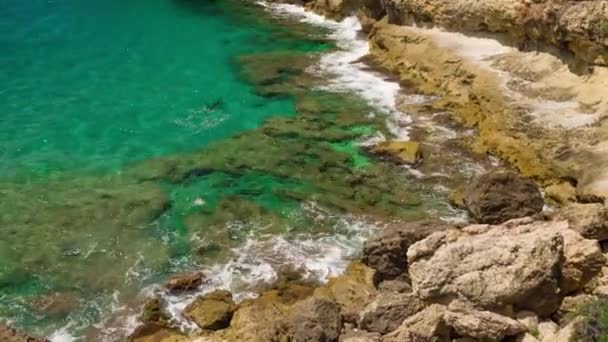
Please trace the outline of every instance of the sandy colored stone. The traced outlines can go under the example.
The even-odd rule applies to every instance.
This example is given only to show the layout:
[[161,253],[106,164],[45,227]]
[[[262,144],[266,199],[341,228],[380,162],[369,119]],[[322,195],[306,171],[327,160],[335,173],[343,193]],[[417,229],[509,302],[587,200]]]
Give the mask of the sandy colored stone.
[[527,219],[511,221],[499,226],[479,225],[468,226],[462,230],[449,230],[435,233],[411,246],[408,252],[409,269],[414,291],[422,298],[428,300],[437,300],[460,299],[477,305],[483,308],[498,308],[511,304],[522,309],[526,308],[543,315],[549,314],[555,311],[559,305],[560,297],[559,285],[564,239],[559,232],[559,226],[567,228],[567,223],[533,222]]
[[566,205],[572,203],[576,201],[576,188],[566,181],[562,183],[554,184],[549,186],[545,188],[545,196],[549,199],[555,202],[560,205]]
[[606,205],[598,203],[590,203],[586,204],[578,203],[574,203],[560,209],[557,215],[557,219],[563,219],[568,220],[570,227],[578,232],[584,237],[588,239],[603,240],[608,240],[608,208]]
[[477,310],[470,305],[459,301],[454,301],[449,306],[445,314],[445,320],[446,324],[453,328],[458,335],[462,336],[471,337],[478,340],[487,341],[500,341],[507,336],[515,336],[528,330],[523,324],[511,318],[488,311]]
[[330,300],[322,297],[311,297],[303,301],[299,302],[292,308],[288,318],[288,324],[289,334],[294,342],[315,342],[319,341],[330,342],[337,341],[342,327],[339,305]]
[[555,340],[555,336],[556,336],[559,329],[559,327],[555,322],[551,321],[543,321],[539,323],[538,328],[539,337],[542,342],[550,342]]
[[225,328],[229,326],[234,312],[237,308],[232,298],[232,294],[228,291],[224,290],[217,290],[213,292],[197,298],[196,300],[186,307],[183,314],[186,318],[196,323],[201,329],[216,330]]
[[599,244],[596,240],[585,239],[579,233],[561,224],[558,228],[564,240],[564,263],[562,267],[562,281],[561,288],[566,293],[570,293],[584,288],[587,283],[600,272],[606,261]]
[[588,336],[582,336],[580,333],[582,325],[583,327],[586,323],[586,317],[582,316],[578,316],[565,326],[556,333],[554,341],[557,342],[570,342],[574,341],[581,342],[591,342],[595,340],[592,337]]
[[403,342],[430,341],[445,342],[450,341],[450,328],[446,325],[444,316],[447,309],[444,306],[435,304],[430,306],[422,311],[404,321],[398,329],[384,337],[382,342]]
[[186,272],[173,275],[165,284],[165,287],[169,292],[176,293],[187,291],[192,291],[198,288],[203,282],[203,274],[199,272]]

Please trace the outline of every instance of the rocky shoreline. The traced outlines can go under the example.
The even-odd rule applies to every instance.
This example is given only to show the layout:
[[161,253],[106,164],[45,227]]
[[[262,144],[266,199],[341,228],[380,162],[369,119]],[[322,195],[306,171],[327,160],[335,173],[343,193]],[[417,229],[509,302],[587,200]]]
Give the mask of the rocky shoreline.
[[[496,170],[474,180],[452,195],[453,203],[466,209],[476,223],[462,227],[434,221],[389,224],[386,229],[366,242],[361,260],[353,261],[343,274],[322,285],[305,280],[297,269],[284,269],[276,283],[260,292],[259,297],[235,303],[231,293],[220,289],[197,298],[184,311],[184,316],[201,329],[188,335],[178,329],[157,297],[147,302],[131,341],[330,341],[353,342],[400,341],[561,341],[595,341],[608,335],[605,319],[608,314],[608,207],[604,202],[608,194],[608,87],[608,29],[604,30],[608,13],[608,1],[490,1],[392,0],[378,1],[318,0],[301,5],[328,17],[343,18],[356,13],[368,34],[371,49],[370,60],[422,94],[437,95],[437,100],[425,105],[436,111],[444,111],[464,127],[476,128],[478,134],[468,147],[478,155],[494,154],[519,172]],[[411,142],[388,142],[369,151],[400,163],[417,164],[422,159],[418,144]],[[202,273],[178,275],[166,284],[167,291],[190,292],[205,282]],[[433,28],[438,26],[449,30],[496,37],[509,46],[482,38],[462,38]],[[8,328],[0,329],[0,339],[10,341],[37,341]],[[425,110],[404,104],[403,112]],[[548,109],[537,106],[548,102],[554,105]],[[543,210],[546,202],[556,209]]]

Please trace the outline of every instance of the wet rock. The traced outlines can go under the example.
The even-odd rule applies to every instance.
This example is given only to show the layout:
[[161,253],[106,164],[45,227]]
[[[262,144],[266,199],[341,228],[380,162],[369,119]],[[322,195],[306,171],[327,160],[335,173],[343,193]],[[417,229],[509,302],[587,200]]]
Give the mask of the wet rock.
[[184,316],[198,325],[202,329],[213,330],[217,330],[225,328],[229,326],[234,313],[236,309],[236,306],[232,298],[232,294],[228,291],[222,290],[217,290],[198,298],[184,310]]
[[383,342],[423,341],[430,341],[445,342],[450,341],[450,328],[445,321],[445,316],[446,308],[441,305],[434,304],[413,316],[406,319],[396,331],[384,336]]
[[543,209],[544,203],[542,196],[538,188],[534,182],[528,179],[523,178],[514,172],[495,171],[481,176],[474,180],[470,186],[466,189],[464,196],[464,202],[467,209],[473,219],[480,223],[485,223],[498,224],[515,218],[519,218],[533,215],[539,212]]
[[416,223],[394,224],[388,226],[383,232],[367,240],[364,244],[362,262],[372,268],[376,271],[375,279],[376,283],[386,280],[394,279],[405,272],[407,269],[407,250],[413,244],[434,232],[444,230],[447,226],[439,223],[427,222],[420,222]]
[[137,328],[133,333],[128,339],[129,342],[187,342],[192,341],[192,339],[176,330],[160,326],[153,324],[147,324]]
[[458,335],[469,337],[479,340],[486,341],[501,341],[504,337],[511,336],[515,336],[526,331],[526,327],[516,320],[488,311],[484,311],[478,310],[469,305],[459,301],[452,302],[445,314],[445,320],[446,324],[453,328]]
[[80,304],[81,298],[77,293],[71,292],[60,292],[41,296],[34,299],[31,304],[35,311],[43,314],[52,316],[61,315],[66,315],[77,309]]
[[196,290],[203,282],[203,274],[199,272],[188,272],[186,273],[181,273],[173,275],[165,284],[165,288],[172,293],[177,293]]
[[152,325],[160,327],[169,327],[170,325],[171,316],[166,312],[163,304],[160,298],[151,298],[145,302],[143,307],[141,317],[140,315],[139,320],[146,326]]
[[608,240],[608,207],[600,203],[592,203],[586,204],[574,203],[560,209],[560,210],[556,216],[557,219],[568,220],[571,228],[579,233],[584,237],[588,239],[603,240]]
[[342,327],[340,311],[339,306],[334,302],[326,298],[320,297],[311,297],[294,305],[289,315],[288,321],[289,333],[295,342],[330,342],[337,341]]
[[4,324],[0,324],[0,341],[5,342],[50,342],[49,339],[30,336],[18,331],[16,329]]
[[371,149],[371,153],[380,156],[386,157],[400,164],[415,165],[421,162],[423,157],[421,149],[420,143],[413,141],[390,141],[382,143],[375,146]]
[[462,299],[484,308],[492,309],[507,305],[514,305],[519,308],[532,310],[542,315],[548,315],[556,310],[561,300],[559,286],[564,240],[559,231],[560,226],[567,229],[567,223],[532,222],[531,220],[515,220],[499,226],[479,225],[468,226],[461,231],[455,230],[448,230],[435,233],[411,246],[408,253],[409,270],[414,291],[424,300]]
[[238,309],[234,314],[226,340],[259,342],[278,341],[286,338],[287,326],[287,316],[289,312],[289,306],[285,304],[275,291],[270,291],[265,293],[260,297],[255,299],[246,301],[240,304]]
[[359,327],[368,331],[384,334],[391,332],[398,328],[405,319],[424,309],[427,305],[411,293],[404,294],[396,293],[381,293],[374,301],[367,305],[360,315]]

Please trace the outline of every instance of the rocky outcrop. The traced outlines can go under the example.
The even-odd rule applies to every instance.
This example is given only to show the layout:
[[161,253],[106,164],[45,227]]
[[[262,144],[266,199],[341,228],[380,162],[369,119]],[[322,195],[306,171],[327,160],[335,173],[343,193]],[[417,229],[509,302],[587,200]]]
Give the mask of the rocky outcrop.
[[0,341],[7,342],[50,342],[48,339],[44,338],[33,337],[22,333],[15,329],[7,325],[0,324]]
[[420,143],[413,141],[390,141],[381,143],[371,148],[370,153],[389,159],[399,164],[412,165],[417,165],[422,161],[423,155],[421,148]]
[[600,203],[590,203],[586,204],[574,203],[561,209],[557,215],[557,219],[567,220],[569,223],[571,228],[579,233],[584,237],[588,239],[593,239],[601,241],[608,239],[608,207]]
[[480,311],[462,302],[456,301],[450,304],[449,308],[446,312],[444,318],[447,325],[453,328],[458,335],[472,338],[483,341],[500,341],[507,336],[515,336],[527,331],[527,328],[519,322],[511,318],[503,316],[499,314],[488,311]]
[[538,188],[534,182],[528,179],[523,178],[514,172],[496,171],[481,176],[475,179],[469,187],[465,190],[464,199],[465,206],[473,219],[480,223],[500,224],[509,220],[533,215],[541,211],[544,205],[542,196]]
[[450,329],[445,321],[445,316],[446,308],[441,305],[432,305],[404,321],[398,329],[384,337],[383,342],[390,342],[417,341],[435,341],[439,342],[450,341]]
[[485,308],[496,309],[506,305],[512,305],[522,309],[529,309],[541,315],[549,315],[558,308],[561,297],[561,293],[579,288],[588,280],[590,275],[598,272],[597,267],[603,257],[596,241],[587,240],[568,228],[567,222],[534,222],[528,218],[508,222],[499,226],[479,225],[468,226],[461,231],[449,230],[433,234],[410,247],[408,254],[409,269],[414,291],[424,300],[441,301],[459,299]]
[[608,1],[571,1],[549,0],[530,2],[520,0],[478,1],[461,0],[457,1],[445,0],[386,0],[386,4],[389,20],[397,24],[410,24],[435,25],[462,32],[502,33],[505,40],[523,49],[544,49],[563,56],[566,52],[574,56],[575,66],[600,65],[608,66],[608,41],[603,26],[608,16]]
[[394,279],[406,271],[407,267],[407,258],[406,254],[409,246],[435,232],[447,229],[446,225],[440,223],[428,222],[419,222],[417,223],[402,223],[389,225],[378,235],[370,238],[364,244],[362,260],[363,263],[375,270],[375,279],[376,283],[381,281]]
[[228,291],[222,290],[217,290],[198,298],[184,310],[184,316],[198,325],[201,329],[214,330],[222,329],[229,326],[234,312],[236,310],[236,306],[232,298],[232,294]]

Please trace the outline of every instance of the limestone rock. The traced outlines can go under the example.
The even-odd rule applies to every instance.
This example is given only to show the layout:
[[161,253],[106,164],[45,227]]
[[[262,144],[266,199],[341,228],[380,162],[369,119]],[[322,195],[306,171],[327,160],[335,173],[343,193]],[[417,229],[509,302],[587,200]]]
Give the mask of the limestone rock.
[[536,337],[529,333],[526,333],[522,336],[518,337],[517,342],[539,342],[539,341]]
[[238,309],[234,314],[233,318],[230,325],[228,338],[223,338],[219,340],[258,342],[279,341],[286,337],[287,325],[287,316],[289,311],[289,307],[282,300],[275,291],[270,291],[255,299],[246,301],[240,304]]
[[388,141],[374,146],[371,150],[372,153],[378,155],[383,156],[402,164],[413,165],[417,164],[422,160],[423,156],[421,149],[420,143],[413,141]]
[[559,330],[555,336],[555,342],[570,342],[574,341],[581,342],[591,342],[595,340],[591,337],[581,336],[580,332],[582,327],[586,324],[586,318],[583,316],[578,316],[569,323],[566,326]]
[[510,221],[499,226],[473,225],[465,228],[461,231],[451,230],[437,232],[411,246],[408,252],[409,269],[414,291],[424,300],[460,299],[485,308],[495,308],[511,304],[521,309],[529,309],[541,315],[548,315],[555,311],[559,305],[560,297],[559,291],[560,269],[564,244],[564,239],[557,228],[567,226],[566,222],[557,223],[547,222],[533,222],[527,219]]
[[598,300],[597,296],[596,296],[583,293],[572,296],[568,296],[563,299],[556,316],[560,319],[570,314],[578,314],[585,306]]
[[465,206],[471,215],[477,222],[484,223],[498,224],[515,218],[519,218],[536,214],[542,210],[544,203],[542,196],[538,188],[534,182],[524,178],[513,172],[496,171],[485,174],[475,179],[469,187],[465,190],[464,199]]
[[543,342],[548,342],[555,341],[555,339],[559,329],[558,325],[552,321],[544,321],[539,323],[538,327],[538,331],[540,339]]
[[216,330],[225,328],[229,326],[235,310],[236,310],[236,306],[233,301],[232,295],[229,291],[221,290],[217,290],[198,298],[184,310],[184,316],[189,319],[195,322],[201,329]]
[[606,261],[601,251],[599,244],[596,240],[585,239],[579,234],[573,230],[561,226],[559,230],[564,239],[564,264],[562,267],[562,290],[566,293],[570,293],[583,288],[590,280],[600,272],[602,267]]
[[359,326],[368,331],[384,334],[391,332],[398,328],[405,319],[424,309],[427,305],[411,293],[404,294],[400,293],[382,293],[362,311],[360,315]]
[[444,318],[446,310],[445,306],[434,304],[413,316],[406,319],[398,329],[384,337],[383,342],[404,342],[427,341],[445,342],[450,341],[450,328],[447,326]]
[[187,291],[192,291],[198,288],[203,282],[203,274],[199,272],[188,272],[186,273],[181,273],[173,275],[165,284],[165,288],[172,293],[177,293]]
[[458,335],[470,337],[484,341],[499,341],[508,336],[515,336],[526,331],[526,327],[516,320],[488,311],[483,311],[477,310],[462,302],[456,301],[451,303],[445,314],[445,321],[447,325],[453,328]]
[[326,298],[311,297],[296,304],[292,309],[289,315],[288,321],[289,333],[295,342],[328,342],[337,341],[341,330],[341,320],[340,311],[338,305],[332,301]]
[[557,215],[558,219],[568,220],[572,229],[578,232],[584,237],[588,239],[603,240],[608,240],[608,206],[598,203],[593,203],[585,204],[575,203],[561,209]]
[[414,243],[426,237],[434,232],[446,229],[448,227],[440,223],[425,222],[418,223],[396,224],[387,227],[382,233],[367,240],[364,244],[362,262],[372,268],[376,271],[376,282],[393,279],[406,271],[407,267],[407,258],[406,254],[409,247]]
[[7,342],[50,342],[48,339],[44,338],[33,337],[22,333],[15,329],[7,325],[0,324],[0,341]]
[[515,314],[515,319],[526,327],[528,331],[536,331],[538,330],[539,320],[538,316],[533,312],[523,310],[525,311],[520,311]]
[[129,336],[128,341],[131,342],[188,342],[192,340],[189,337],[183,334],[176,330],[151,323],[149,324],[145,324],[139,327]]
[[576,201],[576,190],[569,182],[563,182],[565,183],[556,184],[549,186],[545,188],[545,196],[550,199],[561,205],[566,205],[572,203]]

